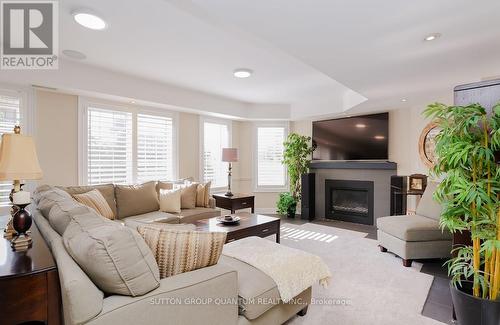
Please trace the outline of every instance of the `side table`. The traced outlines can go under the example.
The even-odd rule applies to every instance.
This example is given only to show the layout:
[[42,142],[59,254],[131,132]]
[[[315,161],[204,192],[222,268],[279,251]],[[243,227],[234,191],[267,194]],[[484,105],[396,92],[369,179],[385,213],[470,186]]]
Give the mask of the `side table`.
[[[1,324],[10,325],[28,322],[38,322],[57,325],[61,324],[61,304],[60,287],[56,263],[44,239],[33,222],[31,229],[32,247],[26,251],[22,252],[13,251],[9,240],[5,238],[0,238],[0,306]],[[0,216],[0,226],[2,234],[8,220],[8,216]]]
[[254,202],[255,200],[255,196],[247,194],[234,194],[233,196],[229,197],[223,194],[212,194],[216,201],[216,207],[232,211],[231,214],[234,214],[236,210],[242,209],[251,208],[251,213],[255,212]]

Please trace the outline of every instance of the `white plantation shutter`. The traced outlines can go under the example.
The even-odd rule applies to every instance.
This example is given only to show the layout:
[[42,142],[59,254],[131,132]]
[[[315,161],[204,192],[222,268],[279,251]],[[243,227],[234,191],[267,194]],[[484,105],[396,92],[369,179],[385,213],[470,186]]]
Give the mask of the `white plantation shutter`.
[[229,127],[227,124],[212,122],[204,122],[203,125],[203,170],[202,170],[204,182],[212,181],[212,187],[224,187],[228,185],[227,180],[227,175],[228,163],[222,161],[222,148],[229,147]]
[[174,179],[173,161],[173,118],[154,115],[138,114],[137,117],[137,174],[138,182],[143,182],[151,180],[170,180]]
[[87,167],[88,171],[87,178],[87,183],[90,185],[109,183],[132,183],[132,114],[127,112],[104,109],[92,107],[88,107],[87,113],[88,127],[87,150]]
[[[14,126],[20,124],[21,120],[21,98],[17,96],[4,94],[0,94],[0,136],[4,133],[13,133]],[[3,207],[10,206],[9,196],[12,186],[12,181],[5,181],[0,183],[0,206]]]
[[285,141],[286,133],[285,127],[257,127],[257,186],[264,187],[285,187],[286,183],[286,172],[282,163],[283,157],[283,142]]

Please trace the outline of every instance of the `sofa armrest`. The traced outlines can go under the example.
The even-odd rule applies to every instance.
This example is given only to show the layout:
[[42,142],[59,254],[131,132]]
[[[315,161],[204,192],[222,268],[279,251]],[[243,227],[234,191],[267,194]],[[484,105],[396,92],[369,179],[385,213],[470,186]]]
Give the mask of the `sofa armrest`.
[[67,252],[64,246],[61,236],[51,228],[50,224],[43,216],[38,209],[33,214],[36,225],[50,248],[58,268],[58,274],[60,283],[64,318],[66,324],[81,324],[101,313],[103,306],[103,292],[99,290]]
[[216,202],[215,198],[211,197],[209,199],[209,207],[215,209],[216,207]]
[[211,324],[236,324],[238,317],[238,295],[237,272],[232,268],[224,264],[220,263],[216,265],[185,273],[162,279],[160,283],[160,287],[143,296],[137,297],[122,296],[116,295],[105,298],[102,313],[88,324],[146,324],[150,325],[159,324]]

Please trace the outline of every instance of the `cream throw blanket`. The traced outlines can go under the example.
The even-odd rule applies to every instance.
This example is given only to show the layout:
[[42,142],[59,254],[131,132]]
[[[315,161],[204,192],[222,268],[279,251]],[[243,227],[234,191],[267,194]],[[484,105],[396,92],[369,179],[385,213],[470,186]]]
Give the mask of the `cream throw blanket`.
[[282,301],[286,303],[303,291],[318,281],[322,286],[326,287],[331,276],[330,272],[327,266],[320,257],[307,253],[303,251],[280,245],[266,239],[255,237],[248,237],[224,245],[222,254],[237,259],[250,265],[260,270],[273,279],[277,286]]

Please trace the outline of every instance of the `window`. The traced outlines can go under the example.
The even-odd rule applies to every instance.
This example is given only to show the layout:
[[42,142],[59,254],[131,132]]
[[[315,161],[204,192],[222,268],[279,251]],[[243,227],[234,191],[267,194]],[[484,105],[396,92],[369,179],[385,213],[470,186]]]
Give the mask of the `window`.
[[[29,134],[26,121],[27,114],[25,110],[26,97],[23,93],[16,91],[0,90],[0,136],[4,133],[13,133],[14,125],[21,125],[23,134]],[[12,188],[12,181],[4,181],[0,183],[0,210],[4,213],[7,211],[11,204],[10,203],[9,195]],[[28,185],[23,188],[29,190]]]
[[137,177],[139,182],[155,179],[158,180],[170,180],[174,179],[173,170],[173,122],[172,118],[145,114],[137,114],[137,121]]
[[201,135],[202,133],[202,162],[201,179],[205,182],[212,181],[212,188],[219,188],[226,187],[228,184],[227,175],[228,163],[222,161],[222,148],[230,147],[231,143],[231,121],[215,120],[202,118],[201,122],[202,130]]
[[255,184],[256,190],[267,190],[271,191],[282,190],[286,190],[287,184],[287,177],[286,170],[282,163],[284,150],[283,143],[286,139],[288,131],[287,125],[282,123],[277,124],[268,124],[256,125],[255,129],[256,139],[256,173],[255,171],[256,179]]
[[88,139],[87,148],[88,152],[87,179],[87,184],[92,185],[108,183],[130,183],[133,181],[132,166],[132,114],[127,112],[108,110],[92,107],[88,107]]
[[80,183],[91,185],[108,183],[123,184],[140,183],[152,180],[173,180],[176,176],[175,115],[167,111],[129,107],[120,107],[90,103],[82,100],[80,105],[81,115],[80,150],[81,154],[80,165]]

